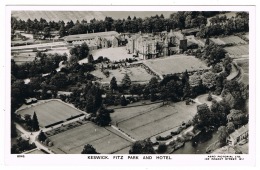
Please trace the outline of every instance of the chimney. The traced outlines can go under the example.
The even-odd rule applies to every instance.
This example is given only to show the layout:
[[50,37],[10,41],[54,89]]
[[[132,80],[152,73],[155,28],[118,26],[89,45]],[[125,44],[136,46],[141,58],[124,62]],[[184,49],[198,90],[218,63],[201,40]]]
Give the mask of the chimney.
[[172,33],[172,29],[170,29],[171,34]]
[[94,30],[93,28],[93,32],[94,34]]
[[141,31],[139,31],[139,34],[141,34]]

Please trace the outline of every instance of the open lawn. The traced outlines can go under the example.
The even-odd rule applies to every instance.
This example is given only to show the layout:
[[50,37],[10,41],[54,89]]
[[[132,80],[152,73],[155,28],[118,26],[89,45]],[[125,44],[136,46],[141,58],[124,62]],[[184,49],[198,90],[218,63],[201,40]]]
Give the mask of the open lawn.
[[188,72],[192,71],[209,69],[208,68],[202,61],[201,61],[193,56],[179,55],[175,55],[164,58],[157,59],[151,60],[146,60],[142,62],[158,75],[161,77],[163,75],[186,72],[185,71],[187,70]]
[[91,122],[90,122],[80,126],[55,135],[48,138],[54,143],[54,146],[50,147],[51,150],[58,154],[80,154],[83,149],[84,145],[89,144],[93,146],[96,150],[97,152],[105,154],[108,154],[116,152],[131,145],[131,143],[120,135],[117,134],[108,128],[107,129],[96,125]]
[[14,60],[17,65],[23,64],[23,63],[35,61],[34,60],[36,56],[36,53],[34,52],[28,52],[26,53],[19,53],[15,54],[10,58]]
[[[101,56],[106,57],[110,60],[113,61],[117,61],[128,58],[133,58],[133,54],[128,54],[128,53],[125,47],[117,47],[113,48],[106,48],[102,49],[94,50],[90,52],[93,56],[93,57],[95,60],[99,57]],[[86,63],[88,62],[87,58],[83,59],[79,61],[80,65],[82,63]]]
[[249,46],[247,45],[237,45],[239,46],[226,47],[224,48],[227,53],[229,53],[232,58],[238,58],[249,55]]
[[235,60],[235,61],[240,68],[242,69],[242,73],[241,82],[242,82],[247,85],[249,84],[249,60],[248,58],[246,59],[239,59]]
[[108,77],[107,77],[102,73],[100,69],[96,70],[92,72],[91,73],[95,76],[101,78],[101,82],[104,83],[110,83],[111,80],[113,76],[115,77],[118,83],[122,83],[121,82],[125,74],[128,74],[133,84],[134,83],[146,83],[150,81],[150,80],[153,76],[148,73],[147,72],[144,68],[140,67],[130,67],[132,68],[121,67],[121,68],[114,70],[107,70],[110,72],[110,76]]
[[36,113],[39,123],[39,124],[41,127],[45,127],[49,125],[53,124],[60,121],[64,121],[67,119],[72,117],[73,116],[78,116],[76,115],[84,114],[85,113],[81,111],[59,100],[47,100],[49,101],[44,101],[28,106],[25,108],[18,110],[17,113],[18,114],[22,116],[28,114],[32,116],[34,112]]
[[231,35],[233,36],[222,37],[216,38],[210,38],[211,41],[218,45],[234,44],[238,45],[241,44],[247,44],[247,42],[240,38],[241,37],[235,36]]
[[145,111],[142,105],[140,110],[139,107],[130,108],[133,110],[128,112],[129,108],[124,109],[120,109],[120,111],[115,110],[111,115],[113,122],[117,122],[117,126],[123,131],[131,136],[137,140],[145,139],[156,135],[178,126],[184,121],[185,122],[193,118],[196,112],[196,108],[197,104],[187,105],[183,102],[179,102],[177,103],[172,103],[168,105],[161,106],[158,104],[154,106],[147,107]]

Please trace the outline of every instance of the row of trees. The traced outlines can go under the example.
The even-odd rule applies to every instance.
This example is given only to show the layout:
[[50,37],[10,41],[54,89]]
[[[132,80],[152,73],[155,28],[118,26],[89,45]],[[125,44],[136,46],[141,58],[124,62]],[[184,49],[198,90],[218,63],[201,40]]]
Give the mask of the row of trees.
[[111,17],[107,17],[103,20],[96,20],[94,17],[89,23],[83,19],[81,22],[77,20],[76,22],[70,21],[65,24],[63,21],[56,22],[52,21],[47,22],[46,20],[41,18],[39,22],[37,19],[31,20],[30,18],[26,21],[18,20],[12,16],[11,20],[11,26],[12,30],[17,30],[15,29],[23,30],[29,33],[38,34],[41,32],[46,36],[50,36],[50,30],[58,30],[61,37],[67,35],[80,34],[94,32],[99,32],[110,31],[114,30],[120,32],[128,32],[135,33],[140,31],[149,33],[152,32],[159,32],[172,29],[179,29],[199,27],[204,24],[205,26],[207,23],[207,18],[215,15],[220,12],[208,11],[201,12],[197,11],[189,11],[185,12],[180,12],[172,13],[169,18],[165,18],[162,14],[149,17],[147,17],[144,19],[135,17],[131,18],[129,15],[127,19],[114,19]]

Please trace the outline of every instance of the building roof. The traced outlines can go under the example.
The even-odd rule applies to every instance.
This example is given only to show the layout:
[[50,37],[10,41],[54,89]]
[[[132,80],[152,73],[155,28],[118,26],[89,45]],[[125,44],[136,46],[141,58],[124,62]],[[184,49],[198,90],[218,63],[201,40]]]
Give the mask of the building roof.
[[238,138],[236,137],[238,137],[247,132],[248,132],[248,125],[249,124],[245,125],[240,128],[236,130],[232,133],[230,135],[231,138],[236,139]]
[[96,37],[100,37],[115,36],[119,36],[119,33],[115,31],[109,31],[107,32],[100,32],[96,33],[82,34],[73,35],[65,36],[64,39],[66,41],[70,41],[83,40],[92,39]]

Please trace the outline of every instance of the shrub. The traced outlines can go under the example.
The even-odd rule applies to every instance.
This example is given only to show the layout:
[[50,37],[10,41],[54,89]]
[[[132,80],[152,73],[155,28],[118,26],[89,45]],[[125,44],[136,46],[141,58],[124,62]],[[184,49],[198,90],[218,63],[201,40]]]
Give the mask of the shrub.
[[177,131],[172,131],[171,134],[173,136],[177,135],[181,132]]
[[184,138],[180,136],[178,136],[176,140],[178,142],[185,142],[185,138]]
[[53,146],[53,142],[50,141],[48,144],[49,147],[52,147]]
[[160,143],[158,147],[158,153],[164,153],[167,149],[167,145],[164,143]]
[[209,93],[207,99],[208,101],[212,101],[213,98],[212,97],[211,93]]

